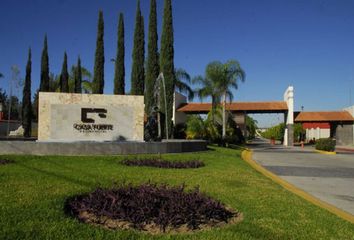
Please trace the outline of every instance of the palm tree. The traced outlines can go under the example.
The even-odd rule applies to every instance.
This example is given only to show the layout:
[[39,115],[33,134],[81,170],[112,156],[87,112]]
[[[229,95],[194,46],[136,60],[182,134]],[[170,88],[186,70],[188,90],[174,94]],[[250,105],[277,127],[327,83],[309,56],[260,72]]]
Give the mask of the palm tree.
[[[92,93],[92,73],[85,68],[81,66],[82,76],[82,89],[84,93]],[[49,79],[50,91],[55,92],[60,92],[60,75],[55,75],[51,72]],[[77,68],[78,67],[74,64],[71,68],[69,75],[69,92],[73,93],[74,91],[74,75]]]
[[[92,73],[86,69],[87,68],[81,66],[82,80],[82,89],[84,93],[92,93]],[[69,86],[70,92],[74,92],[74,77],[77,66],[75,65],[74,64],[71,68],[71,70],[69,76]]]
[[215,61],[208,64],[206,68],[205,77],[200,76],[194,79],[194,82],[202,85],[202,88],[198,89],[197,93],[200,98],[204,98],[210,96],[212,99],[212,110],[213,112],[216,106],[222,100],[222,136],[225,140],[226,132],[226,102],[227,98],[232,102],[233,96],[231,89],[238,89],[238,82],[240,81],[244,82],[245,78],[245,72],[241,67],[238,61],[234,60],[230,60],[223,64],[219,61]]
[[193,100],[194,96],[194,92],[189,85],[191,82],[191,78],[189,74],[183,69],[181,68],[177,68],[179,69],[175,69],[175,76],[176,78],[175,87],[178,91],[182,93],[186,93],[188,97],[188,100]]

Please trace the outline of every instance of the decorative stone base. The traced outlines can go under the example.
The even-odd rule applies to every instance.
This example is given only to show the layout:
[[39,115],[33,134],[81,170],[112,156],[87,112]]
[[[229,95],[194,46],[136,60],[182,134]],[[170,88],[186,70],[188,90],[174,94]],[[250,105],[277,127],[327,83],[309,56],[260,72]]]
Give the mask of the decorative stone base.
[[11,141],[0,141],[0,154],[5,155],[51,155],[74,156],[123,155],[130,154],[147,154],[170,153],[179,153],[186,152],[203,151],[207,150],[207,145],[206,141],[200,140],[171,140],[173,141],[155,142],[70,142],[45,142]]

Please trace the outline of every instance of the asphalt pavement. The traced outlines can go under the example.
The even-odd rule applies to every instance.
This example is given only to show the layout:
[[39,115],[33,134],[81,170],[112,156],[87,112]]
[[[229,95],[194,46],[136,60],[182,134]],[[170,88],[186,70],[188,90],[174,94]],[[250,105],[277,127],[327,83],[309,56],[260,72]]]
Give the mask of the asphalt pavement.
[[304,148],[298,147],[285,147],[281,145],[270,145],[267,140],[257,139],[247,146],[253,150],[253,159],[261,165],[281,178],[321,200],[333,205],[353,215],[354,215],[354,152],[341,152],[335,155],[326,155],[315,152],[313,148],[309,147]]

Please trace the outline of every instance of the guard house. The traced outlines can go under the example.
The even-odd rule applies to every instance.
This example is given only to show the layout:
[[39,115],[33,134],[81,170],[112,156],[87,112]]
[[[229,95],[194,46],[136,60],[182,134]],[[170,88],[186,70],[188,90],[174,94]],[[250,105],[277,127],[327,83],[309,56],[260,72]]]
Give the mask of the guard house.
[[338,145],[350,145],[354,144],[354,126],[353,128],[354,120],[354,106],[353,106],[340,111],[314,112],[299,112],[295,113],[295,123],[301,123],[303,127],[306,131],[306,137],[307,141],[314,139],[327,138],[335,138]]
[[[258,113],[280,113],[284,114],[284,122],[286,123],[286,127],[284,137],[284,145],[289,146],[293,145],[293,140],[294,98],[294,90],[293,86],[289,86],[284,94],[283,101],[276,101],[254,102],[234,102],[226,104],[226,110],[232,114],[234,119],[238,125],[241,129],[244,135],[246,135],[246,126],[245,121],[247,114]],[[188,114],[206,114],[210,112],[212,106],[211,103],[187,103],[186,97],[178,93],[175,93],[174,109],[173,114],[173,118],[174,124],[185,123]]]

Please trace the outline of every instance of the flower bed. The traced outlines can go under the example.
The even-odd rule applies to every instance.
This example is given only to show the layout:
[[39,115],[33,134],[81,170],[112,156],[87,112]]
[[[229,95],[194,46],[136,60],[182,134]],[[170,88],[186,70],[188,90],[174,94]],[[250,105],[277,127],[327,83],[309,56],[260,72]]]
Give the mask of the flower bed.
[[153,233],[190,231],[218,226],[241,219],[241,214],[226,208],[222,203],[203,194],[197,188],[191,191],[185,191],[184,185],[175,187],[148,183],[139,186],[125,185],[118,188],[107,189],[99,188],[90,193],[73,197],[67,201],[66,208],[70,213],[79,219],[84,222],[103,226],[112,229],[123,229],[132,228]]
[[4,159],[0,159],[0,165],[4,165],[9,164],[14,162],[11,160]]
[[176,168],[180,169],[185,168],[199,168],[205,166],[205,165],[202,161],[198,160],[182,161],[169,161],[161,159],[155,158],[147,158],[145,159],[126,159],[122,161],[123,164],[129,166],[147,166],[161,168]]

